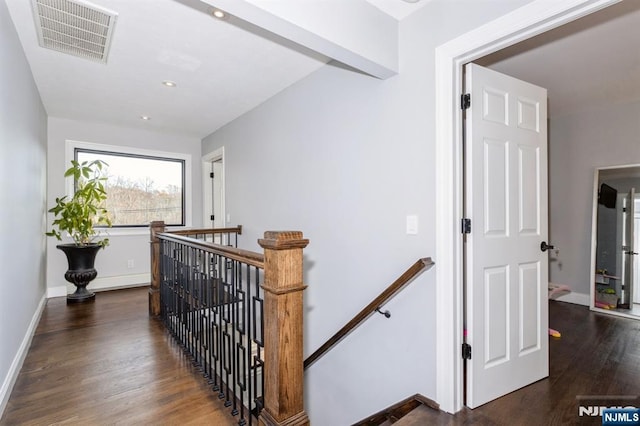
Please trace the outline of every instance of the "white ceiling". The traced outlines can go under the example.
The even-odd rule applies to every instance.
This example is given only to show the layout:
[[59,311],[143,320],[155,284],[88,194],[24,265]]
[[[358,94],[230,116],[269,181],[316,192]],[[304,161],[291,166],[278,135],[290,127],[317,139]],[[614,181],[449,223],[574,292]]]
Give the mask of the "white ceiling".
[[[331,58],[274,36],[252,25],[239,25],[235,22],[215,19],[208,13],[212,0],[91,0],[93,4],[115,11],[118,16],[109,58],[106,65],[38,47],[30,0],[5,0],[16,27],[45,107],[50,116],[138,127],[204,137],[324,65]],[[492,55],[477,62],[549,89],[550,116],[557,116],[597,104],[640,99],[640,1],[627,1]],[[400,0],[365,0],[396,20],[401,20],[429,2],[410,3]],[[164,80],[176,81],[177,87],[169,88],[160,84]],[[152,117],[148,123],[139,119],[142,115]]]
[[393,0],[365,0],[369,3],[398,20],[401,20],[408,16],[420,8],[426,5],[430,0],[412,0],[408,2],[407,1]]
[[498,52],[475,62],[520,79],[548,88],[549,117],[557,117],[614,103],[626,103],[640,99],[640,1],[632,0],[622,2],[598,12]]
[[[230,20],[219,20],[206,13],[212,7],[194,0],[89,0],[94,5],[114,11],[118,15],[107,65],[42,48],[38,44],[30,0],[6,0],[47,112],[50,116],[131,126],[143,126],[153,129],[203,137],[263,102],[270,97],[324,65],[331,58],[293,44],[271,41],[275,37],[260,37],[251,25],[238,25]],[[406,16],[428,2],[412,4],[399,0],[367,0],[373,5],[396,19]],[[178,83],[175,88],[162,86],[164,79]],[[143,123],[140,116],[148,116],[152,119]]]

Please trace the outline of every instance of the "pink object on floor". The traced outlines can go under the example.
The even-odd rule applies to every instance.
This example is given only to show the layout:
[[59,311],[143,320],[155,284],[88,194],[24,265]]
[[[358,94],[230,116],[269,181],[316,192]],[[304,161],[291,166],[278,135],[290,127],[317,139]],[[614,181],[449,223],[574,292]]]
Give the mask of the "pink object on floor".
[[[570,287],[567,285],[548,283],[548,298],[551,299],[555,295],[559,293],[570,292]],[[550,336],[558,338],[561,337],[561,333],[555,329],[549,328],[548,331]]]
[[549,290],[548,297],[551,298],[555,295],[559,293],[566,292],[570,292],[570,287],[567,285],[555,284],[549,283]]
[[561,337],[561,333],[558,331],[554,329],[549,328],[549,335],[557,338]]

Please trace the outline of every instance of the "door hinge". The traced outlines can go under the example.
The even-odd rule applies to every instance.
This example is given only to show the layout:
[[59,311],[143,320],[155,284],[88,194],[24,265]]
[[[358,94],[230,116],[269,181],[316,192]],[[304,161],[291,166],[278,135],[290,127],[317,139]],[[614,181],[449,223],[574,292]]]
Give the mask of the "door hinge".
[[210,178],[212,178],[213,180],[214,176],[214,172],[210,172]]
[[471,105],[471,95],[469,94],[462,94],[461,97],[461,109],[464,110],[469,109]]
[[472,348],[470,347],[472,346],[467,343],[463,343],[462,346],[462,358],[465,360],[470,360],[471,358]]
[[211,221],[214,221],[215,220],[215,216],[213,215],[211,215],[210,218]]
[[461,230],[463,234],[470,234],[471,232],[471,219],[463,218],[461,221]]

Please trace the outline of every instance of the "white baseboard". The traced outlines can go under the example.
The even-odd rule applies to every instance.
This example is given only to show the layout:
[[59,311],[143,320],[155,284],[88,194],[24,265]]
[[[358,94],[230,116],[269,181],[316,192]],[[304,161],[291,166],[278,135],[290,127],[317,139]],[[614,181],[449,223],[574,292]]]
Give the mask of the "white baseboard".
[[[120,289],[148,285],[150,282],[150,273],[142,273],[140,274],[135,274],[106,277],[98,277],[88,285],[87,289],[95,292]],[[47,298],[59,297],[63,297],[75,291],[75,287],[72,283],[65,286],[61,286],[49,287],[47,291]]]
[[67,294],[67,290],[66,286],[62,286],[48,287],[47,289],[47,293],[46,298],[65,297]]
[[[98,277],[88,285],[88,289],[95,292],[102,291],[111,290],[148,285],[150,282],[150,273],[143,273],[139,274],[135,274],[105,277]],[[76,287],[70,284],[66,287],[69,293],[73,293]]]
[[12,391],[29,349],[31,344],[32,339],[40,319],[46,303],[46,297],[43,295],[34,314],[20,346],[13,360],[0,390],[0,417],[2,417]]
[[570,292],[570,293],[556,297],[552,300],[571,303],[586,306],[590,306],[590,295],[581,293]]

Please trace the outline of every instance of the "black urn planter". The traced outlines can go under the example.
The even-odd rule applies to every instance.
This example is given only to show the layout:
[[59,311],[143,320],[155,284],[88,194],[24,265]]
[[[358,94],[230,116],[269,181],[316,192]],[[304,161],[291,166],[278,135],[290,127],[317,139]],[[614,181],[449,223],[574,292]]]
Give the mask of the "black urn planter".
[[86,289],[87,285],[97,276],[97,272],[94,266],[95,258],[98,252],[102,247],[97,244],[82,245],[80,246],[73,244],[61,244],[56,247],[64,252],[67,258],[68,264],[68,269],[65,273],[65,279],[76,286],[76,290],[74,293],[67,295],[67,303],[76,303],[87,302],[95,300],[95,293],[91,292]]

